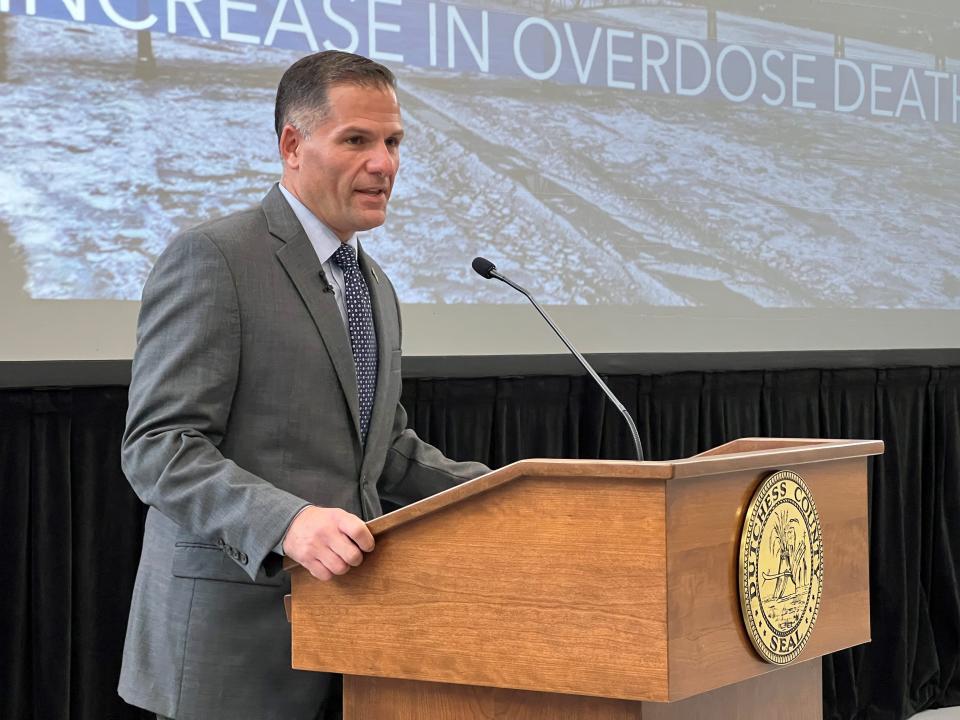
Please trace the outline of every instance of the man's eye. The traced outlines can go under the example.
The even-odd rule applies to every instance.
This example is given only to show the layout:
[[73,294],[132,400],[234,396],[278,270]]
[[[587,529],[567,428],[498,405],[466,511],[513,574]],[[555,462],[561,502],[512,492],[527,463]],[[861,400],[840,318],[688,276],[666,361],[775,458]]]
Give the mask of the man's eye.
[[386,142],[387,145],[391,147],[399,147],[400,143],[401,142],[399,138],[388,138]]
[[362,142],[362,138],[359,136],[349,136],[346,141],[348,144],[357,145]]

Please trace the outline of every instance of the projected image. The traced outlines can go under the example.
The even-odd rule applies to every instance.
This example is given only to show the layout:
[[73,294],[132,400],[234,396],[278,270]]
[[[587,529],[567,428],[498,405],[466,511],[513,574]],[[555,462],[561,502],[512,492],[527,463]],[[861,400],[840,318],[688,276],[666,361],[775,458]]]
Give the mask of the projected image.
[[314,48],[341,47],[379,58],[398,73],[407,136],[388,223],[361,240],[389,272],[403,301],[419,303],[519,302],[516,295],[473,277],[468,264],[476,254],[486,255],[545,303],[717,308],[728,313],[744,308],[960,308],[960,184],[960,13],[941,2],[885,3],[890,12],[837,3],[812,22],[757,3],[733,0],[710,7],[611,0],[445,3],[408,0],[231,3],[133,0],[4,0],[0,11],[0,251],[25,295],[37,299],[138,299],[150,266],[178,230],[257,203],[280,174],[271,113],[278,76],[293,60]]

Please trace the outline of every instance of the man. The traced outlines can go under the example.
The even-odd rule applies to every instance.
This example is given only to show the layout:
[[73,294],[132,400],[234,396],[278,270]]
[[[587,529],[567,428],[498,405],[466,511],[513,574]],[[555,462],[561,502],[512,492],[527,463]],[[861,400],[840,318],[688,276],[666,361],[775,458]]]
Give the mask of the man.
[[385,272],[358,246],[357,233],[383,224],[397,171],[403,129],[392,73],[376,63],[348,53],[326,52],[303,58],[286,71],[278,89],[275,119],[284,174],[257,208],[204,224],[179,236],[160,257],[144,289],[121,461],[130,483],[149,509],[129,621],[119,691],[129,703],[177,720],[311,719],[323,716],[330,676],[290,670],[290,633],[281,602],[290,587],[279,553],[288,555],[325,581],[358,565],[375,544],[363,521],[382,514],[381,500],[403,505],[487,472],[482,464],[451,462],[406,428],[406,415],[399,403],[401,342],[398,300]]

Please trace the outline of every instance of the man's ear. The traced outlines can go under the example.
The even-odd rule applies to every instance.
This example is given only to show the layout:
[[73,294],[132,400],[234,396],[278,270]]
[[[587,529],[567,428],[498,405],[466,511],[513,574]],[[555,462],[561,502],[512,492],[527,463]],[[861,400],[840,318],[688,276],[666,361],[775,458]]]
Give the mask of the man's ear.
[[282,161],[285,168],[294,169],[299,169],[300,161],[300,147],[303,141],[303,137],[299,130],[287,123],[282,129],[279,141],[279,150]]

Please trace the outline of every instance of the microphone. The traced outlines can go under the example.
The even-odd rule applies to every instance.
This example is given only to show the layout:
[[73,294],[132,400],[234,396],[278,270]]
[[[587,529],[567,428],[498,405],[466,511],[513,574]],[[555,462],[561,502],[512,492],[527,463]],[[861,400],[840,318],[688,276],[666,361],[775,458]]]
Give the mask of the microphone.
[[489,279],[495,277],[494,272],[496,276],[501,277],[496,271],[495,265],[487,259],[480,257],[475,257],[472,262],[472,266],[473,270],[486,279]]
[[527,290],[512,281],[498,271],[493,263],[483,257],[475,257],[472,262],[472,267],[475,272],[485,279],[493,278],[505,283],[525,296],[558,336],[568,349],[577,359],[587,372],[600,387],[607,397],[619,411],[626,421],[631,433],[638,462],[643,460],[642,446],[637,428],[628,412],[604,382],[586,360],[575,348]]
[[322,284],[322,292],[327,293],[334,293],[334,290],[327,277],[324,271],[321,269],[319,273],[319,277]]

